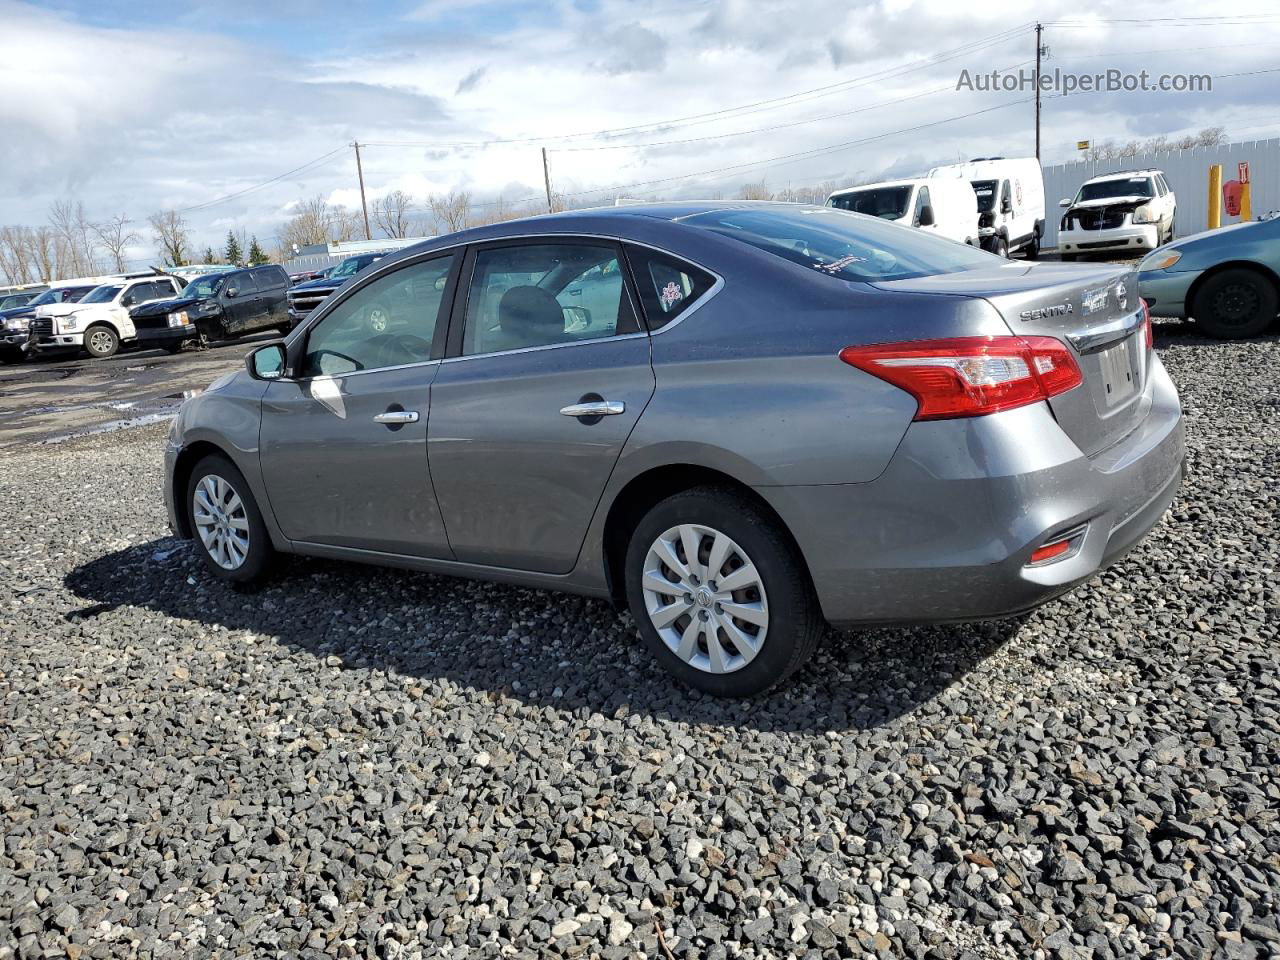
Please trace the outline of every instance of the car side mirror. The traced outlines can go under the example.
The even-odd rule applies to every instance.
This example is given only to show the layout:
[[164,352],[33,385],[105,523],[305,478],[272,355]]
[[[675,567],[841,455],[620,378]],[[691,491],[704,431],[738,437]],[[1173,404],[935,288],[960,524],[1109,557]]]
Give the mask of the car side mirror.
[[121,301],[121,305],[125,307],[131,307],[136,304],[135,298],[131,295],[126,295]]
[[1002,213],[1012,213],[1013,207],[1011,200],[1007,199],[1002,200],[1000,209]]
[[1066,198],[1062,198],[1059,203],[1059,207],[1066,208],[1071,206],[1071,200]]
[[230,286],[226,289],[225,294],[226,298],[230,299],[235,298],[238,294],[238,288],[234,286]]
[[931,226],[935,224],[935,216],[933,208],[930,204],[926,204],[921,209],[919,217],[919,227]]
[[270,343],[254,349],[245,357],[246,369],[253,378],[259,380],[276,380],[283,377],[286,368],[287,356],[284,344],[280,343]]

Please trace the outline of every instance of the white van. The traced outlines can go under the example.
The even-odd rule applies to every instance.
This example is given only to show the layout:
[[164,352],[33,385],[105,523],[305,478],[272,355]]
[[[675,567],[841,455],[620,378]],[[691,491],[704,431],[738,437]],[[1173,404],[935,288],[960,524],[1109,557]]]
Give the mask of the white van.
[[953,178],[936,179],[918,178],[874,183],[834,192],[827,199],[828,206],[874,216],[921,229],[960,242],[976,245],[978,241],[978,214],[976,193],[965,181]]
[[979,212],[979,233],[983,248],[1003,256],[1008,256],[1021,249],[1029,259],[1037,259],[1044,234],[1045,212],[1044,185],[1039,161],[1033,157],[1021,158],[974,158],[968,162],[932,168],[929,173],[930,177],[955,177],[969,182],[976,193]]

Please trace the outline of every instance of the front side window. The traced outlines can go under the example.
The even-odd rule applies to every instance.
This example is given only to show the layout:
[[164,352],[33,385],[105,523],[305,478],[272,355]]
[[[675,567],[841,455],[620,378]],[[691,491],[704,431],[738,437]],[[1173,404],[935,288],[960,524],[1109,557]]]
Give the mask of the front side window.
[[363,286],[337,304],[308,334],[301,376],[340,375],[361,370],[402,365],[429,360],[436,329],[442,312],[449,273],[454,257],[449,255],[401,267]]
[[716,232],[827,276],[845,280],[876,282],[952,273],[994,265],[994,255],[939,237],[933,232],[910,230],[870,217],[823,207],[790,210],[716,210],[683,218],[681,222]]
[[228,281],[225,288],[228,292],[234,289],[237,297],[242,297],[257,292],[257,287],[249,273],[246,272],[233,275]]
[[923,210],[926,206],[930,206],[930,195],[927,187],[921,187],[919,191],[914,211],[913,222],[914,226],[919,226],[921,222],[921,217]]
[[670,256],[646,248],[630,247],[628,252],[649,331],[657,330],[688,309],[714,285],[716,278],[700,269]]
[[637,332],[639,328],[626,293],[616,247],[610,244],[561,243],[524,245],[485,249],[477,253],[468,296],[463,335],[462,354],[473,355],[580,341]]

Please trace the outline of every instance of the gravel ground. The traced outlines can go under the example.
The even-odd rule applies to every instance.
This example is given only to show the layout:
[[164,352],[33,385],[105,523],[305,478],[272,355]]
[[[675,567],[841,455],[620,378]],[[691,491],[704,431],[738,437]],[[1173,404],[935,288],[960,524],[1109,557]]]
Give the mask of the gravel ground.
[[886,630],[830,638],[814,663],[783,690],[749,703],[718,702],[675,688],[644,654],[628,618],[595,601],[430,576],[294,560],[266,590],[246,595],[212,582],[163,526],[157,425],[0,457],[0,498],[9,520],[0,531],[0,958],[271,956],[845,957],[1021,958],[1280,956],[1280,682],[1277,678],[1280,340],[1217,344],[1162,324],[1158,342],[1188,408],[1191,479],[1170,517],[1145,544],[1088,586],[1016,623]]

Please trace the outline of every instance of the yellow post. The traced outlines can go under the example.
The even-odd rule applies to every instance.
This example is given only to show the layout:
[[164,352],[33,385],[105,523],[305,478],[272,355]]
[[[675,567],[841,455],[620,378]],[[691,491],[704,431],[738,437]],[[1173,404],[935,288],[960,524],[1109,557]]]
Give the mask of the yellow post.
[[1222,179],[1222,169],[1221,164],[1213,164],[1209,169],[1208,194],[1208,217],[1207,230],[1218,229],[1221,225]]
[[1242,184],[1241,196],[1240,217],[1242,222],[1248,222],[1252,220],[1251,207],[1251,183],[1245,180]]

